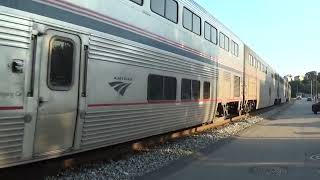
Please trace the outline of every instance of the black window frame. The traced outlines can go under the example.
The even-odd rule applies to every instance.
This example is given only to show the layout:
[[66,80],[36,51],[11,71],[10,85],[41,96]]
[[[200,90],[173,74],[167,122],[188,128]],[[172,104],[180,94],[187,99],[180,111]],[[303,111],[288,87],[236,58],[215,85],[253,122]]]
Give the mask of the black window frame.
[[134,0],[128,0],[130,1],[141,6],[143,6],[144,2],[144,0],[141,0],[141,4],[137,2]]
[[[195,80],[183,78],[181,80],[181,90],[180,88],[181,92],[180,97],[181,101],[199,101],[201,98],[201,81],[199,80]],[[190,87],[190,92],[186,92],[190,95],[190,98],[186,99],[188,98],[183,98],[183,94],[185,93],[185,89],[183,89],[183,85],[184,81],[189,81],[189,86],[187,87]],[[195,82],[197,83],[198,87],[197,92],[198,96],[199,97],[195,98],[194,90],[194,86]]]
[[[204,81],[203,84],[203,99],[206,100],[210,99],[211,97],[211,82],[208,81]],[[209,89],[208,90],[210,91],[207,92],[205,87],[207,87],[204,85],[209,84]],[[204,95],[208,94],[209,96],[208,97]]]
[[233,40],[231,40],[231,52],[234,56],[239,57],[239,45]]
[[[218,32],[217,28],[212,25],[206,21],[205,20],[204,27],[204,35],[205,39],[212,43],[216,45],[218,44]],[[207,39],[205,35],[206,33],[206,24],[208,24],[210,28],[210,39]],[[216,32],[215,42],[213,42],[212,34],[212,30],[213,28]]]
[[[60,36],[54,36],[50,39],[49,44],[48,60],[47,81],[47,85],[50,90],[57,91],[67,91],[71,90],[74,84],[74,78],[75,66],[75,62],[76,54],[75,56],[76,49],[76,45],[74,41],[72,39]],[[51,65],[52,59],[52,45],[55,40],[66,41],[72,44],[73,48],[73,54],[72,71],[72,78],[71,83],[67,86],[56,86],[52,84],[50,79],[52,70],[51,69],[52,63]]]
[[176,13],[177,17],[176,22],[171,20],[172,19],[167,18],[166,15],[166,6],[167,0],[164,0],[165,4],[164,5],[164,15],[162,15],[156,12],[152,9],[152,0],[150,0],[150,10],[154,13],[172,22],[176,24],[178,24],[179,20],[179,3],[175,0],[170,0],[173,1],[177,4],[177,15]]
[[[182,24],[184,28],[193,33],[199,36],[203,35],[202,34],[202,21],[201,17],[196,14],[188,8],[184,6],[183,8],[182,17],[183,17],[182,20]],[[192,15],[192,20],[191,24],[192,24],[191,30],[189,30],[186,26],[185,28],[185,23],[184,14],[185,10],[189,11]],[[200,34],[197,34],[195,31],[194,33],[193,21],[193,17],[196,16],[200,19]]]
[[[219,35],[219,44],[220,48],[221,48],[227,51],[228,53],[230,50],[230,38],[222,32],[220,30]],[[225,45],[226,39],[227,37],[228,41],[228,47],[227,49]],[[221,34],[223,37],[223,47],[221,42],[220,40],[222,39],[220,38]]]
[[254,59],[252,55],[251,54],[247,55],[249,56],[249,64],[250,66],[254,66]]
[[[147,88],[147,98],[148,102],[157,101],[176,101],[177,99],[177,78],[175,77],[170,76],[166,76],[155,74],[150,74],[148,75]],[[150,97],[150,82],[150,78],[153,77],[161,78],[162,82],[161,87],[162,85],[162,94],[160,99],[155,99]],[[175,81],[175,91],[171,91],[175,93],[174,99],[166,98],[168,96],[164,93],[167,92],[166,89],[165,83],[166,85],[166,79],[171,79]],[[173,87],[168,88],[170,89]]]
[[[199,80],[192,80],[191,83],[191,93],[192,97],[191,95],[192,100],[194,100],[199,101],[201,98],[201,81]],[[197,83],[197,88],[198,86],[197,92],[198,96],[199,97],[195,98],[195,90],[194,92],[195,85],[194,87],[195,82]]]

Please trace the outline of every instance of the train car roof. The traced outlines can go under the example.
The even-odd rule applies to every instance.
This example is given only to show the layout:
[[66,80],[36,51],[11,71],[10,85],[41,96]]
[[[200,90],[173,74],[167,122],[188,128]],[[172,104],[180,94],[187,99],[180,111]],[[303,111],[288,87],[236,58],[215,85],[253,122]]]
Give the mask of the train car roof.
[[210,20],[218,24],[219,24],[219,26],[223,27],[224,30],[228,31],[228,35],[229,34],[236,38],[243,44],[244,44],[240,37],[239,37],[230,29],[220,21],[217,19],[209,12],[203,7],[193,0],[178,0],[181,2],[187,5],[196,11],[196,13],[202,17],[208,18],[208,20]]

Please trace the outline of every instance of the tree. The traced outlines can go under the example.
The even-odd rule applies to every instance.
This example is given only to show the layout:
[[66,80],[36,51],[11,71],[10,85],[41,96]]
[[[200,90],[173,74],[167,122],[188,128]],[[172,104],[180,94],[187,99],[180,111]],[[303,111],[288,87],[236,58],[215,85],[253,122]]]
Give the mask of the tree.
[[310,80],[308,81],[315,80],[317,76],[317,72],[315,71],[311,71],[305,74],[305,80]]
[[313,96],[314,92],[313,94],[314,91],[316,95],[316,98],[318,98],[318,88],[319,82],[318,84],[319,78],[319,74],[315,71],[311,71],[305,74],[305,80],[310,81],[312,84],[311,88],[312,86],[311,92]]

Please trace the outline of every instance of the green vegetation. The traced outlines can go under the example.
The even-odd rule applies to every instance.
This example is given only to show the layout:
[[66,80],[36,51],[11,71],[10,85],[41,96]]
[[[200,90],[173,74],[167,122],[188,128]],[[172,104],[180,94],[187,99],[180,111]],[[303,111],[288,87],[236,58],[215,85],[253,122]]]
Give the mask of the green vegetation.
[[[319,89],[318,90],[318,94],[320,90],[320,73],[317,74],[316,71],[312,71],[307,73],[306,73],[305,77],[303,81],[297,80],[299,81],[291,81],[290,83],[292,91],[292,97],[296,97],[296,94],[299,93],[307,94],[311,94],[311,82],[312,80],[313,88],[313,93],[314,97],[316,93],[316,89]],[[317,80],[317,84],[318,88],[317,88],[316,87],[316,78]]]

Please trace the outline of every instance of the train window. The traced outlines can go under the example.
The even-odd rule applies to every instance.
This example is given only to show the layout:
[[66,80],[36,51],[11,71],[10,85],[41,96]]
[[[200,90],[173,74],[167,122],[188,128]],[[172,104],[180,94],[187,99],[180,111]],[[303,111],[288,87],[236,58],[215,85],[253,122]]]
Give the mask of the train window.
[[210,82],[204,82],[203,93],[203,98],[206,99],[210,99],[211,92],[210,91]]
[[129,0],[139,5],[143,5],[143,0]]
[[215,44],[217,44],[217,29],[211,25],[209,23],[205,22],[205,29],[204,31],[205,35],[205,39],[206,39],[211,42]]
[[235,54],[235,43],[232,39],[231,44],[231,52],[234,56]]
[[174,0],[151,0],[151,10],[157,14],[175,23],[179,22],[178,21],[178,3]]
[[181,100],[191,100],[191,80],[186,79],[182,79],[181,88]]
[[234,55],[238,57],[239,57],[239,46],[235,41],[234,43]]
[[159,15],[164,16],[165,14],[164,15],[165,11],[165,0],[151,0],[151,10]]
[[249,63],[252,67],[253,65],[253,57],[250,53],[249,55]]
[[157,75],[149,75],[148,80],[148,95],[147,99],[150,100],[176,100],[176,89],[177,83],[176,78],[170,77],[161,76]]
[[74,44],[71,40],[62,38],[53,38],[50,43],[49,65],[48,80],[48,87],[53,90],[64,91],[66,91],[70,89],[72,85],[73,81],[74,55]]
[[192,31],[192,12],[187,9],[184,9],[183,16],[183,26],[187,29],[191,31]]
[[217,44],[217,29],[216,28],[212,26],[211,29],[211,41],[215,44]]
[[227,51],[229,51],[229,36],[228,38],[225,34],[224,35],[221,31],[219,37],[220,43],[220,47],[226,50]]
[[205,23],[204,32],[204,36],[206,40],[211,41],[211,28],[210,23],[209,25],[206,21]]
[[178,3],[176,1],[172,0],[166,0],[166,6],[165,17],[171,21],[177,23],[178,21]]
[[258,66],[258,61],[255,57],[254,60],[255,68],[259,67]]
[[200,98],[200,83],[201,85],[200,81],[193,80],[192,83],[192,94],[193,100],[199,100]]
[[201,35],[201,21],[200,17],[194,14],[193,15],[193,32],[199,35]]
[[201,35],[201,18],[192,12],[188,9],[184,7],[183,16],[183,24],[184,28],[185,28],[199,35]]
[[225,36],[225,50],[228,51],[229,51],[229,37]]
[[200,85],[201,85],[200,81],[195,80],[183,79],[182,78],[181,91],[181,100],[199,100],[200,98]]
[[176,78],[169,77],[165,77],[164,80],[164,99],[167,100],[176,100],[176,94],[177,82]]
[[219,37],[220,47],[224,49],[225,48],[224,37],[223,33],[220,32]]

